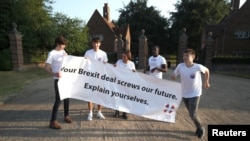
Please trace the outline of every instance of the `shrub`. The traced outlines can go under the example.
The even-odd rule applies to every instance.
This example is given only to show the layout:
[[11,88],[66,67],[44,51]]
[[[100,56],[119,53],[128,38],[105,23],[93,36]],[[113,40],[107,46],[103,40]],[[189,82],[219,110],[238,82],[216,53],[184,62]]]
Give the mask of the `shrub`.
[[2,49],[4,50],[0,51],[0,71],[8,71],[12,70],[13,66],[12,67],[11,53],[10,49]]
[[216,63],[231,64],[250,64],[250,57],[232,57],[228,56],[230,57],[213,57],[212,59],[212,63]]

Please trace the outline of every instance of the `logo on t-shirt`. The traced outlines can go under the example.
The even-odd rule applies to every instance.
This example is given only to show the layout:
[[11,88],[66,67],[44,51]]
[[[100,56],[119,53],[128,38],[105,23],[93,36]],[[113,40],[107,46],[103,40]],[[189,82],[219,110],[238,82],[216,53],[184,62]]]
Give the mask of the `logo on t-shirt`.
[[191,74],[190,77],[190,78],[194,79],[195,78],[195,74]]

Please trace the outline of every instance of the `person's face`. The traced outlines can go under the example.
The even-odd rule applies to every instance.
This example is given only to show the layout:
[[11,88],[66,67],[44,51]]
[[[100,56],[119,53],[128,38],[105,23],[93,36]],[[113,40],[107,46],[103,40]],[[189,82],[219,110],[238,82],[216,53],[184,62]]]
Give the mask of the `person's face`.
[[97,50],[100,48],[101,42],[92,42],[93,49],[96,51]]
[[57,44],[58,48],[61,50],[65,49],[66,47],[66,45],[64,44]]
[[153,56],[158,56],[159,54],[159,48],[153,48],[152,51]]
[[128,56],[127,55],[123,53],[122,55],[122,59],[124,63],[127,63],[128,59]]
[[195,55],[189,54],[190,53],[185,53],[184,52],[183,57],[184,62],[188,63],[189,62],[193,62]]

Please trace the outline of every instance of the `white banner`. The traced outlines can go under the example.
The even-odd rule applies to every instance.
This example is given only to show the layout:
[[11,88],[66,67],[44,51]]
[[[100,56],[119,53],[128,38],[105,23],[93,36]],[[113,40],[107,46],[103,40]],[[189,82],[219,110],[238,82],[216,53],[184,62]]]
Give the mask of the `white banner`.
[[60,78],[58,83],[60,95],[61,100],[68,98],[72,98],[87,101],[91,101],[94,103],[102,105],[102,106],[129,113],[151,119],[168,122],[175,122],[175,118],[176,112],[180,104],[181,100],[181,88],[180,83],[175,82],[156,78],[146,74],[139,72],[133,72],[127,69],[121,69],[112,65],[112,64],[95,61],[92,61],[83,57],[70,56],[64,57],[62,68],[62,78]]

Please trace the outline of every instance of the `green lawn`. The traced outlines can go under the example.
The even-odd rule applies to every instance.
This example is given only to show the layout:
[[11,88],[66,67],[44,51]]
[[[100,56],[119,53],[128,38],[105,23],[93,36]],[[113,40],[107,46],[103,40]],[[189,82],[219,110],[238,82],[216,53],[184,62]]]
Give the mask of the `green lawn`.
[[24,71],[0,71],[0,101],[8,97],[19,93],[24,87],[25,86],[36,80],[50,76],[49,75],[44,69],[40,68],[34,68]]

